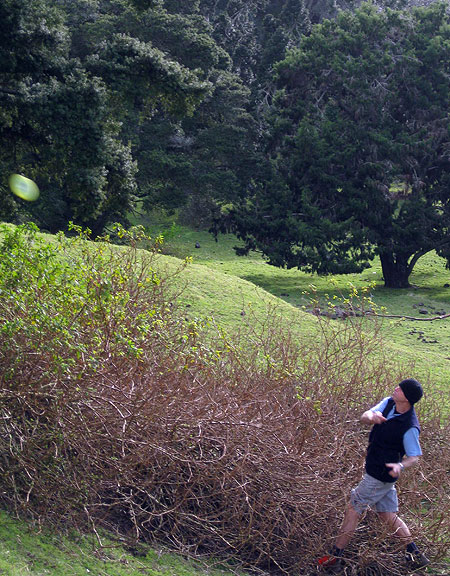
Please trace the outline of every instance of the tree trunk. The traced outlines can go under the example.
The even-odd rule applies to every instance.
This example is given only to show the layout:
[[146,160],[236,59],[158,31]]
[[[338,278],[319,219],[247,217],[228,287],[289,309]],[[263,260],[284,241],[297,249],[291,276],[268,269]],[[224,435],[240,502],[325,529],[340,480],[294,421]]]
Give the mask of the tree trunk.
[[391,253],[380,255],[381,264],[386,288],[406,288],[410,287],[409,278],[411,272],[411,268],[408,264],[407,258],[403,259],[396,257]]

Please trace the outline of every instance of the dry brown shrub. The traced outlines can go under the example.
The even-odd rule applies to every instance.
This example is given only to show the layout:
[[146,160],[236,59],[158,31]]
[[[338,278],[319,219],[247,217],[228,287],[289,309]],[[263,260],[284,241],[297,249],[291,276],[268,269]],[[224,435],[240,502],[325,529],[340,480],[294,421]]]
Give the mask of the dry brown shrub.
[[[263,326],[251,322],[247,330],[233,340],[218,332],[216,339],[203,334],[200,323],[180,321],[161,281],[149,287],[146,278],[154,278],[153,266],[130,250],[118,257],[112,251],[99,269],[92,255],[84,256],[93,273],[86,285],[85,301],[71,311],[68,333],[77,326],[76,345],[72,349],[51,323],[41,323],[39,347],[24,330],[2,332],[0,367],[0,499],[9,509],[61,527],[105,527],[138,541],[162,540],[186,554],[232,557],[247,566],[295,574],[315,573],[317,560],[332,545],[350,490],[361,476],[368,431],[360,427],[359,414],[389,392],[403,373],[384,353],[380,334],[376,327],[368,338],[358,317],[339,322],[321,320],[322,331],[301,343],[294,339],[275,310]],[[400,507],[415,537],[437,563],[444,558],[449,544],[449,426],[438,399],[429,393],[420,407],[424,456],[421,467],[404,475],[399,484]],[[350,546],[349,574],[402,574],[399,547],[368,513]],[[10,310],[2,292],[1,312],[11,323],[18,314],[30,318],[30,309]],[[120,281],[105,283],[104,273],[121,269]],[[51,290],[41,293],[49,307]]]

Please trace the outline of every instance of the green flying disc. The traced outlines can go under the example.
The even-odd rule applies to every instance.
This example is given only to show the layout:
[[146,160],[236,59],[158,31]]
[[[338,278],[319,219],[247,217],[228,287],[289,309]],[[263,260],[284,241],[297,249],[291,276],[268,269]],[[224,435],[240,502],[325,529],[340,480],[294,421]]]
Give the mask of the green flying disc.
[[35,201],[39,196],[39,189],[34,181],[21,175],[17,174],[12,174],[9,179],[9,184],[11,189],[14,194],[23,199],[27,201]]

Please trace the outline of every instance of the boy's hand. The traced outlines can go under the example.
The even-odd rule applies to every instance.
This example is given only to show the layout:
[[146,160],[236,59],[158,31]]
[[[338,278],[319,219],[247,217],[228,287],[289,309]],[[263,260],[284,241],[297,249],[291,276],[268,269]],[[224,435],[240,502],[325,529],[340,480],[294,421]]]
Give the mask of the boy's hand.
[[382,413],[378,411],[376,411],[372,412],[373,415],[372,420],[374,424],[380,424],[384,422],[386,422],[387,419],[384,417]]
[[397,478],[401,475],[402,467],[400,463],[386,463],[386,467],[391,468],[390,472],[389,470],[389,476],[390,474],[393,478]]

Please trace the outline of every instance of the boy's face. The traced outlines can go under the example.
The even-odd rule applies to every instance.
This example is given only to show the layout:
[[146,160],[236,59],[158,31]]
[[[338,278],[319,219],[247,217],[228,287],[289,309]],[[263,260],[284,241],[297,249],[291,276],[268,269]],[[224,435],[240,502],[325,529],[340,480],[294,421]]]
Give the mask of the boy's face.
[[393,397],[394,401],[403,402],[408,402],[408,401],[402,390],[400,386],[397,386],[394,390],[392,397]]

